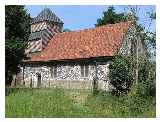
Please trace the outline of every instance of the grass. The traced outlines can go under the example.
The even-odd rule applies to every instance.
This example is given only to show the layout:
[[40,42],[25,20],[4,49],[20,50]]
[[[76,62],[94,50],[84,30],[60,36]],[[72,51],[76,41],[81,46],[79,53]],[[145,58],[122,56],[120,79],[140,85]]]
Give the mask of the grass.
[[6,97],[6,117],[155,117],[155,109],[155,104],[154,104],[152,99],[150,98],[146,99],[139,97],[127,96],[119,97],[108,95],[101,93],[97,95],[93,95],[92,96],[91,91],[83,90],[74,90],[52,89],[24,89],[20,88],[22,89],[12,89],[11,93],[9,93]]

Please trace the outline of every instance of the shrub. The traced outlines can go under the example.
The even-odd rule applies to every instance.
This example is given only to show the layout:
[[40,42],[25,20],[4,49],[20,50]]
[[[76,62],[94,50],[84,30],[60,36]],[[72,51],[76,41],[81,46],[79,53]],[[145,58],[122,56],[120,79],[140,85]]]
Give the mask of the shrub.
[[138,94],[144,97],[153,96],[155,96],[155,91],[156,89],[155,82],[156,72],[155,74],[156,70],[155,72],[156,68],[156,65],[154,63],[147,61],[149,60],[141,59],[140,62],[139,66],[138,79]]
[[115,95],[116,94],[119,95],[123,93],[127,93],[129,91],[130,87],[132,84],[133,78],[132,65],[129,59],[130,58],[123,57],[125,56],[117,55],[113,60],[112,64],[109,67],[110,71],[109,73],[110,83],[117,89],[113,91]]

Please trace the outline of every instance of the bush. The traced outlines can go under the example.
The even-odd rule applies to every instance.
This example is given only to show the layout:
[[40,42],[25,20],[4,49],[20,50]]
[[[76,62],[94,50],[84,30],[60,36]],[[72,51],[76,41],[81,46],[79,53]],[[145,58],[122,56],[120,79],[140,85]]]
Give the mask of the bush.
[[156,75],[155,71],[156,69],[156,65],[154,63],[147,61],[149,60],[141,59],[140,62],[139,66],[138,79],[138,94],[144,97],[153,96],[155,96],[156,87],[155,83]]
[[113,60],[112,64],[109,67],[110,71],[109,73],[110,83],[117,89],[113,91],[115,93],[113,94],[119,95],[123,93],[125,93],[126,94],[129,90],[132,84],[133,79],[133,75],[132,64],[129,59],[130,58],[123,57],[125,56],[117,55]]

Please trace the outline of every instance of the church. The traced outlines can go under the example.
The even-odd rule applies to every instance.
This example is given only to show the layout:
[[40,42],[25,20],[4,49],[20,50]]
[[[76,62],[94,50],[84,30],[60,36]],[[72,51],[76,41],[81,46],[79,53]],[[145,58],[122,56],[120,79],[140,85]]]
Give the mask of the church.
[[[91,89],[92,87],[94,78],[97,78],[98,82],[98,87],[102,89],[108,89],[110,88],[108,75],[109,71],[109,66],[113,59],[116,54],[120,53],[128,56],[131,52],[135,50],[131,43],[135,40],[134,35],[137,31],[131,21],[126,22],[122,22],[114,24],[110,24],[93,28],[86,29],[77,31],[63,32],[63,21],[53,12],[50,9],[46,8],[40,12],[37,17],[33,18],[31,24],[31,33],[28,40],[28,45],[25,51],[28,59],[24,59],[20,67],[21,71],[18,75],[20,79],[18,84],[22,86],[29,87],[58,87],[78,89]],[[144,52],[143,48],[141,41],[139,41],[139,52],[142,53]]]

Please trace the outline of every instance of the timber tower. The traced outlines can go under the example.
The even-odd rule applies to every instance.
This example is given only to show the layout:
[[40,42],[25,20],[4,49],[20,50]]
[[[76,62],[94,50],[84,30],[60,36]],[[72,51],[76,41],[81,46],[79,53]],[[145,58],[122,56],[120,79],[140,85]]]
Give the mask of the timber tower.
[[46,8],[39,13],[37,17],[33,18],[31,24],[31,33],[28,40],[28,45],[26,51],[25,50],[26,54],[30,57],[33,54],[35,54],[42,51],[47,45],[51,38],[57,33],[62,33],[63,23],[50,9]]

